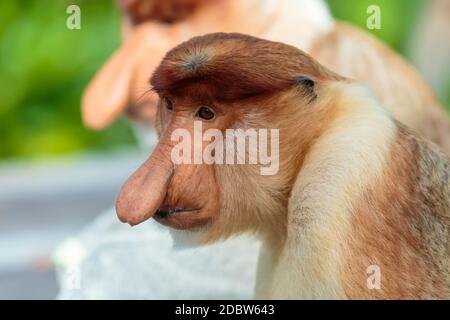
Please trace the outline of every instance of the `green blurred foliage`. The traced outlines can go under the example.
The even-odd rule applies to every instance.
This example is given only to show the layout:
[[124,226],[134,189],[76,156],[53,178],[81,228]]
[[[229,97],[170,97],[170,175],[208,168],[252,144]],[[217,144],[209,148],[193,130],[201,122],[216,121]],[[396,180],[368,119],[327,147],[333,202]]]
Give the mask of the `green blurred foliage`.
[[[380,39],[399,52],[403,54],[405,53],[406,42],[411,31],[415,24],[419,11],[423,4],[424,0],[326,0],[335,18],[344,21],[351,23],[370,33]],[[368,16],[367,8],[372,5],[378,5],[381,11],[381,29],[369,30],[366,25]]]
[[[76,152],[83,150],[104,150],[133,143],[131,131],[126,121],[120,120],[111,127],[101,132],[93,132],[83,127],[80,118],[79,102],[83,89],[94,74],[119,45],[119,14],[113,0],[96,1],[82,0],[73,1],[59,0],[1,0],[0,6],[0,158],[17,157],[38,157]],[[413,25],[423,0],[327,0],[335,16],[339,19],[352,22],[366,30],[367,7],[373,4],[380,5],[382,12],[382,29],[370,31],[377,37],[388,43],[392,47],[402,53],[405,49],[406,40]],[[72,3],[81,6],[81,30],[70,30],[66,28],[66,7]]]
[[[64,154],[86,149],[105,149],[131,143],[133,139],[129,128],[123,120],[104,131],[99,133],[84,128],[81,122],[79,106],[82,90],[96,71],[119,45],[119,14],[112,1],[82,1],[30,0],[26,1],[2,0],[0,6],[0,157],[38,157],[57,154]],[[66,29],[66,7],[71,4],[78,4],[81,8],[81,30],[72,30]]]

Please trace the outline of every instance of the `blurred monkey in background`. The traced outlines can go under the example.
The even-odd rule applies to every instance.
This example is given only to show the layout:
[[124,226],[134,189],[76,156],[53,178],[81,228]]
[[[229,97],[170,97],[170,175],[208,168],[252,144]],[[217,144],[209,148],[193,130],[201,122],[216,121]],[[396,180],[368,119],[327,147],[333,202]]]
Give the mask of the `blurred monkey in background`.
[[155,93],[148,92],[147,81],[157,64],[169,49],[193,36],[211,32],[238,32],[290,44],[307,52],[328,68],[347,77],[356,79],[370,86],[394,117],[442,147],[446,153],[450,155],[450,119],[425,82],[399,55],[369,35],[350,26],[334,21],[323,0],[174,0],[121,0],[117,2],[124,12],[122,27],[124,41],[122,46],[97,74],[86,90],[82,101],[83,119],[87,126],[100,129],[108,125],[126,111],[132,118],[146,122],[154,120],[156,101]]

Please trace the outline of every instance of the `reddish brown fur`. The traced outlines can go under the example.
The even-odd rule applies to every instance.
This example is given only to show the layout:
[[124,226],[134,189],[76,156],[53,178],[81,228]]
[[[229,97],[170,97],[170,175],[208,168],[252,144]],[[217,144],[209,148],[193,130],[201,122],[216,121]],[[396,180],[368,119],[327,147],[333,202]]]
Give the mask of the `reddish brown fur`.
[[[403,125],[399,124],[399,134],[393,143],[384,175],[378,181],[374,181],[373,186],[365,192],[353,214],[352,227],[345,250],[347,256],[343,258],[343,266],[342,275],[346,293],[349,299],[432,299],[449,297],[450,293],[449,257],[450,253],[450,203],[448,199],[450,192],[450,167],[443,154],[435,147],[415,137]],[[366,284],[367,275],[365,271],[369,265],[378,265],[381,271],[381,290],[368,290]]]
[[118,0],[119,5],[127,12],[129,17],[134,24],[138,24],[147,21],[155,20],[169,23],[181,20],[191,15],[200,4],[206,0]]
[[[173,50],[169,51],[151,78],[151,85],[159,94],[185,92],[187,86],[202,84],[207,92],[220,101],[232,101],[239,100],[264,93],[265,94],[284,90],[293,86],[294,78],[301,75],[308,75],[316,81],[343,79],[341,77],[322,67],[309,56],[296,48],[280,43],[272,42],[249,36],[233,33],[216,33],[205,36],[196,37],[179,45]],[[219,41],[221,46],[216,46]]]

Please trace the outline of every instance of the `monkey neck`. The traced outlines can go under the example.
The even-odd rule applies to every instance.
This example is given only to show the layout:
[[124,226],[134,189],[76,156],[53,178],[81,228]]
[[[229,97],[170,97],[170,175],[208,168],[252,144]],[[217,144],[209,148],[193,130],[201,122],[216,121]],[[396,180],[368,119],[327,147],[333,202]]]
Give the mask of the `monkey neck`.
[[[296,168],[289,168],[296,171],[287,207],[286,222],[286,233],[282,241],[266,241],[262,250],[258,276],[261,283],[256,289],[259,293],[269,292],[271,298],[281,297],[326,298],[340,298],[345,297],[339,278],[340,262],[339,258],[343,240],[347,236],[354,203],[368,184],[382,174],[391,143],[395,136],[396,126],[384,109],[360,85],[344,84],[333,85],[321,94],[320,101],[311,106],[309,115],[302,110],[293,122],[297,122],[296,130],[292,130],[298,143],[290,146],[296,146],[297,150],[291,150],[291,154],[297,153]],[[266,295],[256,294],[260,297],[269,297]]]
[[286,239],[289,221],[288,213],[289,209],[289,199],[298,176],[310,152],[314,146],[327,132],[342,112],[338,106],[327,98],[328,93],[319,101],[314,101],[308,104],[304,98],[298,96],[298,91],[294,89],[274,96],[270,100],[265,102],[268,106],[274,106],[277,110],[268,107],[268,114],[262,117],[271,120],[254,126],[280,128],[279,154],[280,166],[277,175],[265,177],[266,185],[271,186],[262,194],[278,195],[276,205],[270,207],[270,211],[261,213],[265,218],[262,224],[260,234],[269,247],[277,248],[282,247]]

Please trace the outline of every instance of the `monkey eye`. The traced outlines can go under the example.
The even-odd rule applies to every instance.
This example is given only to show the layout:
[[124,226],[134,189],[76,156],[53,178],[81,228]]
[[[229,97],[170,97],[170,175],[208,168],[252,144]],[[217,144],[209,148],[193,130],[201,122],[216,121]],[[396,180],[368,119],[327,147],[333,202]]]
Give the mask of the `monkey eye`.
[[212,120],[215,116],[215,112],[210,108],[206,106],[201,106],[197,111],[195,115],[197,117],[206,120]]
[[171,100],[169,98],[165,97],[164,96],[163,101],[164,105],[166,109],[172,111],[173,109],[173,104]]

